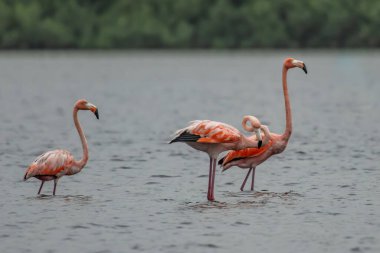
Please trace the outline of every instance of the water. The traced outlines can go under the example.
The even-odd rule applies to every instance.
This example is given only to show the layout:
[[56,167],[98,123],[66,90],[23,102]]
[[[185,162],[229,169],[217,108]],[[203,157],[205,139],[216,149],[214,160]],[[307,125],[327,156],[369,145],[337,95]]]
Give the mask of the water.
[[[1,252],[380,252],[380,169],[380,117],[379,52],[336,52],[332,51],[258,52],[51,52],[0,52],[0,104],[1,108],[0,139],[0,185],[1,197],[0,244]],[[285,152],[270,159],[256,169],[256,192],[240,192],[239,187],[247,171],[235,167],[222,174],[218,168],[214,197],[220,202],[210,203],[206,202],[208,157],[182,144],[165,144],[172,132],[194,119],[214,119],[239,127],[243,115],[253,114],[270,127],[271,131],[280,133],[285,125],[281,80],[282,59],[290,55],[305,61],[309,70],[308,76],[298,69],[290,71],[288,77],[294,124],[293,135]],[[72,107],[77,98],[85,98],[99,107],[100,117],[98,122],[90,112],[80,112],[79,117],[88,139],[90,152],[90,162],[80,174],[59,180],[57,196],[51,197],[52,181],[45,184],[42,197],[36,195],[40,183],[35,178],[23,183],[22,178],[27,165],[38,155],[47,150],[64,147],[80,158],[81,148],[72,120]]]

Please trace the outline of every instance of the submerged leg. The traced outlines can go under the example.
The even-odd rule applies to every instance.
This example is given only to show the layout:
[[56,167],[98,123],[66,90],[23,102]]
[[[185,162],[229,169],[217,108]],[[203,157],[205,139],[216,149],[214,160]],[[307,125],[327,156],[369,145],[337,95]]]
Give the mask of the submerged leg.
[[210,164],[209,177],[209,181],[208,192],[207,199],[210,201],[214,201],[214,187],[215,175],[216,159],[214,159],[210,157]]
[[56,187],[57,185],[58,179],[56,179],[55,178],[54,183],[53,195],[55,195],[56,191]]
[[253,167],[252,178],[251,187],[251,191],[255,190],[254,189],[254,185],[255,175],[255,171],[256,167]]
[[243,191],[244,189],[244,187],[250,174],[252,170],[252,168],[250,168],[241,186],[240,190]]
[[40,193],[44,184],[44,182],[46,181],[42,180],[41,183],[38,193],[39,196],[40,194]]

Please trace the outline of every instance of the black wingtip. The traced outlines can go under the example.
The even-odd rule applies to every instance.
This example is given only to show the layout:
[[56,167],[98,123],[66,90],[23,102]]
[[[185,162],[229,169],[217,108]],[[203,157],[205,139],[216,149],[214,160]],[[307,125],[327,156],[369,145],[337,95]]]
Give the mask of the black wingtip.
[[221,158],[218,162],[218,165],[222,165],[224,161],[225,157]]
[[97,119],[99,119],[99,115],[98,110],[97,108],[94,113]]
[[262,144],[262,140],[259,140],[258,143],[258,148],[261,148]]
[[187,132],[184,132],[169,142],[169,144],[175,142],[194,142],[198,141],[201,137],[202,136],[192,134]]

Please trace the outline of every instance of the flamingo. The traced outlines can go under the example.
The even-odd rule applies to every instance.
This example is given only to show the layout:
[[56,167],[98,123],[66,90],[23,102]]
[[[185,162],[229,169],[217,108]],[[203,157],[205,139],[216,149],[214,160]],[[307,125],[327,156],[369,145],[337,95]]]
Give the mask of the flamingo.
[[304,62],[291,58],[286,58],[283,64],[282,75],[283,92],[285,100],[286,126],[284,133],[280,134],[270,133],[268,128],[263,130],[265,135],[264,139],[266,143],[261,149],[253,148],[248,148],[229,152],[226,156],[219,160],[218,164],[219,164],[223,167],[222,172],[234,166],[237,166],[241,168],[249,168],[249,170],[240,189],[242,192],[249,175],[252,170],[252,177],[251,190],[254,190],[255,168],[273,155],[279,154],[283,152],[287,146],[290,137],[292,132],[292,120],[289,96],[288,94],[287,79],[287,73],[289,69],[296,67],[301,68],[307,75],[307,69]]
[[[251,190],[253,191],[254,187],[255,169],[254,164],[253,166],[255,160],[251,160],[251,156],[257,156],[267,151],[271,147],[273,140],[273,138],[270,132],[268,127],[266,125],[262,125],[259,129],[263,130],[262,142],[262,146],[260,149],[256,148],[248,148],[240,150],[234,151],[236,152],[231,151],[223,158],[219,160],[218,164],[221,165],[223,162],[228,160],[230,162],[233,160],[239,162],[235,165],[243,169],[250,168],[240,188],[241,191],[243,191],[245,185],[251,172],[252,172]],[[250,137],[255,139],[255,136]],[[237,152],[239,152],[238,154],[237,156]],[[252,164],[249,163],[252,162]]]
[[[210,201],[214,201],[214,186],[216,163],[219,154],[228,150],[237,150],[249,147],[260,147],[262,143],[260,128],[261,125],[258,119],[252,116],[244,116],[242,123],[244,130],[256,133],[256,139],[248,138],[245,136],[238,130],[230,125],[219,122],[207,120],[197,120],[190,122],[188,126],[175,132],[173,139],[168,143],[180,142],[184,142],[193,148],[207,153],[210,159],[209,172],[209,177],[207,199]],[[246,125],[249,122],[251,126]]]
[[70,176],[79,173],[87,163],[89,157],[88,152],[88,147],[85,135],[78,120],[78,116],[77,115],[79,110],[89,110],[93,112],[98,120],[99,116],[97,107],[83,99],[79,99],[75,104],[73,110],[73,115],[74,123],[81,140],[83,151],[83,155],[82,159],[78,161],[74,159],[73,155],[68,151],[60,149],[46,152],[35,159],[25,172],[24,181],[32,177],[34,177],[42,181],[38,192],[38,196],[40,194],[45,181],[49,181],[54,180],[54,184],[53,195],[55,195],[58,179],[65,175]]

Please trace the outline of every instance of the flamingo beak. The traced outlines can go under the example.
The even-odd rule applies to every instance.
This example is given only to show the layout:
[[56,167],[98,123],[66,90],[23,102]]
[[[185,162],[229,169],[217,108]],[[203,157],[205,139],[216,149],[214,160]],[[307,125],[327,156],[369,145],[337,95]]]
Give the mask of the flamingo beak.
[[94,113],[97,119],[99,119],[99,115],[97,107]]
[[305,73],[306,75],[307,73],[307,69],[305,63],[303,61],[295,60],[295,58],[292,62],[294,66],[302,69]]
[[305,73],[306,75],[307,73],[307,69],[305,63],[303,63],[303,68],[302,68]]
[[258,148],[261,148],[262,144],[261,130],[260,129],[256,129],[258,130],[255,130],[257,139],[258,141]]
[[98,110],[96,106],[90,103],[87,103],[86,105],[88,109],[88,110],[92,111],[95,115],[97,119],[99,119],[99,115]]

